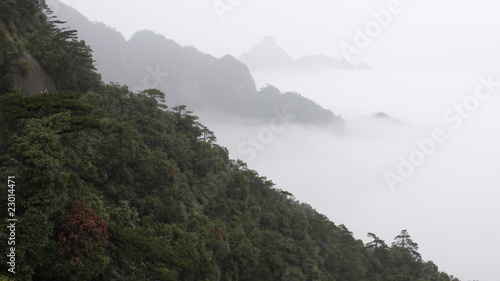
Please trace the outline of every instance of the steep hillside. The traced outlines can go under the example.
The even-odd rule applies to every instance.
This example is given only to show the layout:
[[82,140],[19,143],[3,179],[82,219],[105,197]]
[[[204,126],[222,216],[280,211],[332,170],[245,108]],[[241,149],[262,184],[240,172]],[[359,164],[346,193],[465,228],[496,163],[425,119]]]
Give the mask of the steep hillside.
[[[16,209],[15,264],[9,266],[6,254],[0,256],[0,262],[17,273],[4,271],[3,275],[16,280],[243,280],[336,280],[351,281],[398,280],[423,281],[429,280],[450,281],[450,277],[442,272],[431,262],[424,262],[418,252],[418,246],[404,230],[391,247],[373,234],[373,241],[365,245],[344,226],[335,224],[306,204],[296,201],[290,193],[275,187],[273,183],[249,169],[242,162],[230,160],[226,149],[217,145],[214,135],[183,107],[165,109],[160,102],[163,97],[162,92],[151,90],[136,95],[123,87],[109,85],[86,93],[59,92],[29,96],[10,94],[0,96],[0,115],[9,132],[6,154],[0,158],[0,182],[15,187]],[[3,197],[7,198],[8,189],[3,189]],[[1,227],[6,230],[6,221],[2,220]],[[8,176],[16,177],[7,183]]]
[[[50,42],[51,48],[78,56],[89,49],[73,37],[57,40],[62,31],[42,13],[39,18],[23,17],[25,26],[33,26],[37,21],[53,26],[43,37],[34,37],[17,26],[20,22],[9,22],[2,13],[0,20],[17,32],[18,39],[28,46],[38,46],[31,49],[53,77],[59,91],[27,96],[14,88],[0,91],[0,123],[6,136],[0,161],[1,197],[9,199],[8,212],[3,213],[11,220],[2,219],[0,224],[2,241],[0,280],[52,280],[56,281],[115,280],[246,280],[250,280],[401,281],[453,280],[433,263],[423,261],[414,242],[406,230],[401,231],[391,246],[370,232],[371,242],[365,245],[343,225],[337,225],[308,205],[295,200],[292,194],[279,188],[240,161],[230,159],[227,150],[216,143],[216,137],[184,106],[166,107],[162,91],[151,89],[134,93],[124,86],[81,79],[98,77],[90,64],[76,68],[82,76],[78,79],[71,75],[75,65],[70,60],[54,73],[51,58],[69,58],[40,48],[37,42]],[[35,0],[5,2],[0,6],[7,15],[21,14],[26,7],[42,12],[43,5]],[[4,54],[16,46],[14,41],[1,46],[0,53]]]
[[14,85],[27,95],[32,95],[39,94],[43,92],[52,92],[57,91],[55,84],[51,78],[40,65],[28,52],[24,52],[20,59],[20,63],[24,68],[23,72],[19,74],[14,77]]
[[100,76],[95,72],[90,48],[77,38],[76,31],[60,27],[61,22],[52,16],[51,11],[47,9],[43,1],[38,2],[30,1],[1,1],[0,6],[0,50],[0,90],[5,92],[14,90],[17,86],[22,91],[28,94],[36,94],[38,90],[52,90],[56,87],[60,90],[72,90],[85,91],[97,86],[101,83]]
[[2,78],[0,78],[0,88],[6,91],[16,88],[27,95],[31,95],[38,94],[45,90],[53,91],[57,90],[54,83],[37,61],[26,51],[22,52],[22,42],[18,42],[16,36],[11,34],[11,31],[5,26],[4,22],[0,22],[0,46],[2,46],[2,51],[0,55],[0,74]]

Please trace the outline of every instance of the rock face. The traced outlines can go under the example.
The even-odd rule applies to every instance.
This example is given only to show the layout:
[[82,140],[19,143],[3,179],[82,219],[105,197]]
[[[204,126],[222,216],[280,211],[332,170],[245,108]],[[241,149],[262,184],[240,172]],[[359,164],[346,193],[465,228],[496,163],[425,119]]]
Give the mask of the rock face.
[[[25,95],[36,95],[45,92],[53,92],[58,91],[52,79],[48,75],[45,71],[40,65],[30,54],[25,52],[20,59],[21,74],[18,74],[13,78],[15,87],[19,88]],[[0,156],[4,154],[7,143],[3,126],[0,123]]]
[[[24,52],[15,64],[16,64],[15,68],[19,69],[19,74],[14,75],[13,80],[14,86],[19,88],[24,93],[27,95],[33,95],[38,94],[44,91],[57,91],[55,84],[46,72],[40,65],[28,52]],[[7,39],[8,44],[14,44],[11,34],[4,24],[0,20],[0,28],[1,36]]]
[[20,60],[21,67],[23,73],[16,76],[14,79],[15,86],[19,88],[27,95],[34,95],[39,94],[43,92],[53,92],[58,91],[52,79],[48,75],[45,71],[40,65],[30,54],[25,52]]
[[[34,95],[39,94],[45,91],[58,91],[53,81],[46,72],[34,58],[28,53],[25,51],[15,64],[16,64],[15,68],[20,70],[15,72],[20,74],[13,74],[11,83],[13,82],[15,87],[19,88],[20,91],[27,95]],[[0,156],[4,154],[7,143],[3,124],[0,124]],[[3,23],[0,20],[0,30],[2,36],[8,40],[12,40],[9,32]]]

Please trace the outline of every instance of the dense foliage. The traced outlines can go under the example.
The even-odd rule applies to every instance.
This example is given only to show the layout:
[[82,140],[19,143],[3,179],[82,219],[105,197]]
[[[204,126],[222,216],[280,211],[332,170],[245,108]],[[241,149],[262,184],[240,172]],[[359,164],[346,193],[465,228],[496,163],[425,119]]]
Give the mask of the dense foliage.
[[[5,176],[16,175],[16,274],[11,274],[3,265],[0,279],[27,280],[290,280],[385,281],[448,281],[452,278],[439,270],[432,262],[423,262],[418,252],[418,246],[404,229],[390,248],[374,234],[369,234],[374,240],[366,245],[355,239],[345,226],[335,224],[309,206],[295,201],[289,192],[274,188],[273,183],[250,169],[242,162],[229,159],[227,150],[217,144],[213,133],[197,121],[196,117],[183,106],[169,108],[164,105],[164,93],[152,89],[133,94],[127,87],[114,84],[107,85],[76,79],[71,75],[59,75],[55,73],[61,91],[31,96],[26,96],[11,89],[0,92],[0,129],[7,142],[0,151],[0,181],[5,184]],[[59,41],[71,53],[86,50],[86,46]],[[11,8],[34,0],[1,2]],[[57,27],[39,39],[43,41],[57,35]],[[91,66],[82,72],[96,78]],[[1,241],[7,241],[7,231],[1,231]],[[5,266],[7,257],[1,254],[0,263]],[[6,229],[6,221],[2,219],[1,229]],[[7,198],[6,190],[2,188],[2,197]]]
[[6,153],[1,159],[1,175],[17,175],[18,263],[17,276],[23,280],[312,280],[451,280],[448,276],[439,272],[434,264],[422,261],[416,245],[404,230],[391,248],[373,234],[374,242],[365,245],[353,237],[346,227],[336,225],[307,205],[293,201],[288,192],[273,188],[272,183],[246,167],[244,163],[230,160],[226,149],[216,144],[213,134],[182,106],[166,110],[159,100],[163,95],[154,89],[133,95],[126,87],[107,85],[98,90],[85,93],[58,92],[28,97],[16,93],[4,95],[0,99],[1,118],[9,137]]
[[15,0],[0,1],[0,75],[0,90],[5,92],[13,89],[13,76],[18,75],[23,75],[30,72],[31,67],[28,61],[23,58],[23,53],[28,52],[38,61],[51,77],[59,90],[86,91],[101,84],[100,77],[95,71],[91,49],[82,41],[78,39],[75,30],[59,27],[63,22],[57,19],[47,7],[44,1],[36,0],[19,1]]

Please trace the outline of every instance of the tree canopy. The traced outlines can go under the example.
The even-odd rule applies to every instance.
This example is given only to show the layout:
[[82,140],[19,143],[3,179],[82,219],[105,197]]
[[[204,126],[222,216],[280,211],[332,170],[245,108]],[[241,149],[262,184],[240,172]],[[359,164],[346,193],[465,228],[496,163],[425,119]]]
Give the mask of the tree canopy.
[[[165,94],[152,88],[135,94],[126,87],[116,84],[103,84],[93,69],[90,52],[83,42],[77,40],[75,32],[57,29],[41,1],[1,1],[1,22],[9,27],[8,35],[17,30],[17,40],[4,40],[0,48],[0,54],[13,54],[10,50],[25,48],[36,56],[57,82],[59,90],[27,97],[8,85],[0,91],[0,134],[5,141],[0,152],[0,183],[8,176],[16,176],[16,275],[11,274],[2,266],[1,280],[270,280],[296,280],[367,281],[386,280],[417,281],[429,280],[450,281],[452,277],[439,271],[436,265],[422,260],[407,231],[402,231],[391,248],[373,233],[369,234],[374,240],[365,246],[343,225],[337,225],[308,205],[295,200],[290,192],[274,187],[274,183],[246,166],[241,160],[230,160],[227,149],[217,144],[215,136],[184,106],[167,107],[164,103]],[[7,264],[7,255],[1,254],[0,264]],[[2,189],[3,196],[7,199],[7,189]],[[0,225],[6,230],[6,219]]]

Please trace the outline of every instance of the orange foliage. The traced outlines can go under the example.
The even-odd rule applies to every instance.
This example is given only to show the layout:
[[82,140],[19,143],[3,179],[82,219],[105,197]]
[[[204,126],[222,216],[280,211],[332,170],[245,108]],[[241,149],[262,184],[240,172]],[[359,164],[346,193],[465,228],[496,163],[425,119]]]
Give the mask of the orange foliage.
[[176,171],[175,167],[171,166],[169,166],[168,170],[169,174],[173,176],[174,175],[175,175],[177,171]]
[[73,202],[70,214],[67,215],[61,225],[61,232],[58,237],[58,242],[57,244],[61,255],[69,254],[71,257],[68,263],[73,266],[83,265],[82,261],[75,255],[87,254],[107,244],[108,238],[107,232],[108,230],[108,226],[105,220],[88,207],[81,205],[80,200]]
[[223,240],[224,231],[222,227],[219,226],[215,228],[211,228],[211,232],[213,233],[215,239],[218,240]]

